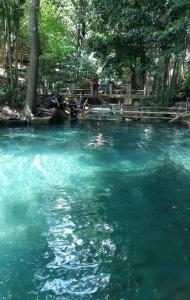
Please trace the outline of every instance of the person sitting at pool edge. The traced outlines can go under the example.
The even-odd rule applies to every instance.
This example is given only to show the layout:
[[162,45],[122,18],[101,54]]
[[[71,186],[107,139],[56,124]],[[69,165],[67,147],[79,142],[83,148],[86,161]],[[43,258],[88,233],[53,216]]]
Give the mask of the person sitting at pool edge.
[[58,95],[59,109],[63,111],[65,111],[68,107],[68,103],[64,100],[64,96],[62,95]]
[[52,93],[48,99],[48,102],[47,107],[50,108],[58,108],[59,107],[59,103],[54,93]]
[[78,113],[76,105],[72,105],[70,108],[70,120],[73,124],[73,122],[77,122],[78,120],[78,114],[77,116]]

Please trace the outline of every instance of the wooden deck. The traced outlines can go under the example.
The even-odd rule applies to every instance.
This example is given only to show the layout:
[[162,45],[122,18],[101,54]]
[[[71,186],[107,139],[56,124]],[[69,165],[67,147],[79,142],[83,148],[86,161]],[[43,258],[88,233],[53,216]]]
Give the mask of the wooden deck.
[[122,85],[118,85],[110,84],[109,87],[109,93],[105,94],[104,92],[104,88],[103,86],[99,88],[98,93],[97,95],[93,95],[93,89],[92,85],[88,84],[82,85],[77,85],[72,83],[66,87],[62,87],[59,91],[59,93],[63,95],[68,99],[72,99],[79,98],[83,90],[85,98],[91,99],[96,98],[102,100],[100,99],[107,100],[112,99],[116,99],[124,101],[127,99],[132,102],[133,99],[139,100],[150,99],[155,99],[158,97],[157,96],[153,91],[144,89],[145,90],[132,90],[130,84]]

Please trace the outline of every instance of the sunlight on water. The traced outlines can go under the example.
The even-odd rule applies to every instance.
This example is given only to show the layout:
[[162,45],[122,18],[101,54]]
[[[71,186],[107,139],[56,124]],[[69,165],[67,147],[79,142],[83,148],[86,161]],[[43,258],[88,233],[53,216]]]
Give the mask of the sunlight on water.
[[[22,128],[6,129],[0,128],[0,250],[0,299],[26,300],[35,299],[125,299],[129,300],[166,299],[190,299],[190,244],[189,240],[190,220],[190,203],[189,199],[190,165],[189,153],[190,147],[190,133],[182,128],[133,124],[128,125],[120,123],[114,124],[80,124],[76,127]],[[103,139],[98,135],[102,133]]]

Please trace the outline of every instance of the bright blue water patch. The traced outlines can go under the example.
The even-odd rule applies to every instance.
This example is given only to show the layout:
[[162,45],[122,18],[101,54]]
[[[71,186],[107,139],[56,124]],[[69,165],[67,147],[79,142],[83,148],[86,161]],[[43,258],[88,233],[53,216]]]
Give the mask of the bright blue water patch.
[[[190,147],[190,134],[185,128],[132,124],[92,124],[88,123],[71,127],[56,127],[8,129],[0,129],[0,299],[27,300],[37,299],[41,300],[100,299],[152,300],[156,299],[171,300],[177,299],[184,300],[190,299],[190,163],[189,155]],[[104,134],[100,139],[99,133]]]

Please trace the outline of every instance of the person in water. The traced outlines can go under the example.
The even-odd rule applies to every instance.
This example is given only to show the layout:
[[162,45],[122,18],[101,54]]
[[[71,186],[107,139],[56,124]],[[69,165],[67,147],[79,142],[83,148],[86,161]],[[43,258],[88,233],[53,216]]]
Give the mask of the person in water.
[[88,144],[88,148],[90,146],[94,146],[94,148],[99,148],[105,144],[106,143],[110,144],[111,145],[113,144],[111,143],[110,142],[105,140],[103,135],[102,133],[98,133],[97,137],[96,137],[95,141]]
[[68,103],[65,101],[64,96],[65,95],[58,95],[57,99],[59,104],[58,110],[59,108],[61,111],[65,111],[66,114],[68,112],[66,111],[68,107]]
[[78,111],[76,105],[72,105],[70,108],[70,121],[73,122],[77,122],[78,120]]
[[102,133],[99,133],[97,136],[95,141],[97,142],[95,143],[97,147],[103,145],[104,145],[105,141],[106,142],[104,138]]

